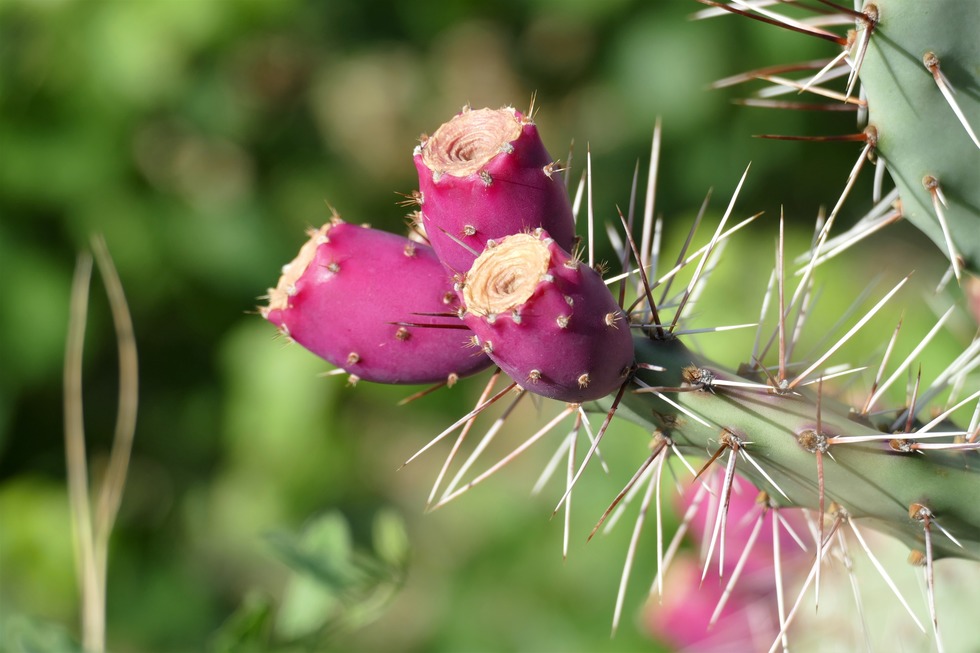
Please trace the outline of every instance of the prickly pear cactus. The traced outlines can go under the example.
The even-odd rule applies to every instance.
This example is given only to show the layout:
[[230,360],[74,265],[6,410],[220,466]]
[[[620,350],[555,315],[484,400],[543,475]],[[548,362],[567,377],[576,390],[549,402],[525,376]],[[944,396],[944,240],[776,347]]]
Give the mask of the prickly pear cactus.
[[[298,269],[287,271],[264,315],[314,352],[353,373],[384,382],[438,382],[497,363],[478,404],[408,460],[413,460],[457,429],[462,430],[430,495],[430,507],[439,508],[489,477],[567,420],[574,423],[559,452],[572,454],[562,505],[567,509],[575,487],[617,415],[643,425],[650,439],[650,452],[599,521],[622,509],[643,481],[648,487],[635,532],[639,532],[652,496],[659,502],[664,468],[679,460],[705,489],[713,516],[708,561],[716,545],[724,561],[726,522],[736,477],[743,476],[763,492],[762,513],[773,512],[774,530],[786,522],[776,511],[806,509],[815,551],[813,567],[797,598],[797,606],[832,552],[847,558],[842,531],[848,528],[872,557],[857,527],[867,525],[908,545],[911,562],[924,568],[936,648],[942,649],[935,603],[934,563],[941,558],[980,560],[980,504],[972,499],[980,485],[980,393],[971,374],[980,366],[980,339],[976,339],[920,394],[917,382],[904,407],[882,408],[882,393],[909,367],[952,313],[952,308],[887,379],[883,377],[894,341],[890,342],[864,405],[849,407],[829,396],[824,383],[840,373],[828,367],[835,353],[897,295],[908,279],[899,282],[820,354],[804,360],[791,360],[814,290],[815,249],[789,301],[781,225],[774,272],[762,306],[778,304],[775,329],[760,324],[757,339],[770,344],[736,357],[737,373],[686,346],[686,311],[702,290],[725,240],[754,218],[726,230],[737,200],[737,189],[711,240],[695,253],[681,252],[677,266],[658,278],[659,251],[639,251],[627,222],[617,260],[624,262],[622,274],[606,280],[567,250],[574,238],[567,206],[553,195],[560,182],[549,175],[540,143],[516,111],[467,111],[437,130],[454,143],[482,143],[487,130],[497,132],[489,148],[462,146],[465,173],[441,188],[448,173],[423,155],[435,137],[415,151],[423,218],[434,248],[415,244],[410,256],[406,240],[343,224],[326,227],[305,246]],[[561,401],[560,413],[503,460],[466,482],[465,476],[519,401],[529,393]],[[451,481],[437,493],[466,433],[485,410],[512,391],[517,394]],[[901,140],[884,138],[895,129],[886,120],[862,156],[881,143],[882,155],[901,161]],[[779,595],[777,648],[788,648],[786,634],[795,613]],[[687,288],[671,300],[667,291],[676,274],[693,266]],[[528,164],[515,144],[531,133],[537,156]],[[521,191],[500,182],[510,174],[539,180]],[[583,430],[592,444],[576,467],[574,442]],[[968,252],[977,234],[956,229],[957,252]],[[637,540],[634,534],[616,608],[616,621]],[[414,350],[403,350],[397,333],[410,322]],[[942,393],[947,405],[925,419],[925,405]],[[966,428],[948,423],[957,410],[974,415]],[[654,230],[652,201],[644,213],[643,233]],[[474,345],[463,356],[457,342],[462,334]],[[657,554],[661,574],[666,566],[660,532]],[[492,395],[503,371],[513,382]],[[589,411],[604,416],[597,431],[591,428]],[[607,287],[621,280],[618,301]],[[697,472],[688,457],[707,459]],[[423,323],[419,316],[437,316],[438,322]],[[562,236],[553,238],[548,226],[555,224]],[[681,533],[693,519],[686,513]]]

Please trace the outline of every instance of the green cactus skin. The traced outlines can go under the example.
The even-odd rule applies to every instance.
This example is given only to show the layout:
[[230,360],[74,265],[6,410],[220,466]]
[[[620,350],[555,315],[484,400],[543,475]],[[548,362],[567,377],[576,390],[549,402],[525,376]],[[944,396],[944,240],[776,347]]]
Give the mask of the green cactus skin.
[[[832,444],[823,460],[826,506],[837,503],[850,517],[898,538],[916,552],[924,549],[924,524],[909,518],[909,508],[916,503],[928,507],[937,522],[957,539],[962,548],[934,529],[931,536],[934,558],[951,556],[980,560],[980,503],[975,499],[980,482],[980,461],[975,452],[950,452],[902,453],[893,450],[885,440],[858,444]],[[805,450],[797,440],[799,433],[817,426],[817,397],[807,390],[783,394],[710,385],[695,391],[663,392],[673,401],[714,426],[706,427],[653,394],[626,393],[620,411],[670,438],[682,452],[703,457],[717,450],[724,431],[737,435],[744,443],[744,449],[766,472],[779,489],[745,460],[739,459],[736,468],[780,505],[818,509],[819,499],[815,454]],[[640,369],[636,379],[649,386],[669,388],[692,387],[683,370],[693,368],[705,370],[714,378],[759,383],[761,379],[745,379],[705,361],[678,341],[635,337],[636,360],[667,368],[663,373]],[[864,420],[852,419],[848,409],[823,396],[820,400],[820,431],[829,437],[870,435],[880,432]]]
[[[980,129],[980,14],[976,0],[876,0],[863,8],[866,15],[875,16],[859,76],[868,101],[869,125],[877,131],[877,149],[899,190],[904,216],[949,255],[947,244],[924,179],[936,178],[948,203],[944,210],[954,248],[963,260],[963,267],[975,273],[980,271],[980,149],[960,122],[923,61],[931,54],[937,58],[941,72],[956,91],[953,97],[975,133]],[[859,30],[852,47],[852,60],[856,58],[862,35]]]

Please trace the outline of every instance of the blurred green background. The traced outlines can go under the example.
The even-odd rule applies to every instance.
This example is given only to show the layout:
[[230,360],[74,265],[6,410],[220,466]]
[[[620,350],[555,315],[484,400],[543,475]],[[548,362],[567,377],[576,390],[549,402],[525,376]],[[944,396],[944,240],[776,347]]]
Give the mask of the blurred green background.
[[[251,312],[303,241],[303,230],[328,218],[327,202],[349,220],[401,232],[405,217],[398,196],[415,188],[412,147],[462,106],[526,106],[536,91],[537,121],[552,155],[563,158],[574,139],[573,181],[581,174],[587,145],[593,155],[596,215],[605,222],[629,202],[630,177],[638,159],[644,176],[653,124],[662,116],[665,134],[657,210],[665,216],[667,242],[679,243],[708,187],[715,187],[714,209],[722,208],[747,162],[753,162],[738,217],[765,210],[769,218],[731,247],[717,288],[698,316],[705,324],[755,321],[772,258],[775,217],[784,206],[796,252],[805,246],[819,205],[832,205],[860,148],[852,144],[804,144],[753,140],[752,133],[842,134],[854,129],[853,114],[771,113],[730,104],[742,91],[709,91],[710,81],[753,67],[834,54],[823,44],[741,20],[689,21],[698,4],[684,0],[542,0],[411,2],[395,0],[0,0],[0,350],[0,646],[56,650],[78,637],[78,606],[65,480],[60,378],[74,258],[94,233],[104,234],[125,287],[136,330],[141,366],[139,420],[129,482],[109,556],[108,647],[118,652],[213,650],[542,651],[659,650],[643,626],[641,609],[654,566],[650,555],[640,555],[620,634],[609,639],[612,608],[630,525],[585,546],[584,536],[644,453],[645,434],[624,424],[616,427],[607,459],[620,474],[591,474],[575,505],[571,556],[561,560],[561,518],[547,519],[561,491],[557,482],[533,499],[528,490],[553,449],[549,444],[452,506],[424,515],[425,498],[446,446],[396,473],[401,462],[472,405],[484,382],[472,380],[403,408],[395,403],[415,389],[344,385],[343,379],[317,377],[328,365],[273,338],[275,330]],[[97,478],[111,442],[117,387],[115,339],[104,293],[95,285],[85,353],[85,406],[91,468]],[[499,457],[535,427],[548,405],[520,414],[495,452]],[[868,255],[843,261],[831,275],[842,285],[884,265]],[[829,324],[854,294],[827,296],[823,317]],[[750,334],[717,345],[724,362],[739,362],[725,349],[750,342]],[[354,558],[373,571],[366,578],[345,576]],[[942,264],[930,250],[923,263],[926,281]],[[318,553],[337,564],[336,574],[315,567]],[[854,220],[868,205],[861,201],[842,220]],[[912,258],[912,247],[888,258]],[[889,239],[909,236],[900,226]]]

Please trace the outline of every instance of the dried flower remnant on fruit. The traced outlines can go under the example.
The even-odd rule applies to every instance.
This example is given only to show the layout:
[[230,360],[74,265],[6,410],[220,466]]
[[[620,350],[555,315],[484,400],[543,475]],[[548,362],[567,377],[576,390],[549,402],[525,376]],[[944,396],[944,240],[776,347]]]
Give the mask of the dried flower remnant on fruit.
[[523,124],[514,111],[484,109],[464,111],[438,128],[435,133],[426,140],[422,149],[422,159],[426,166],[439,174],[463,177],[479,172],[498,153],[514,151],[510,143],[521,135]]
[[476,315],[489,316],[511,311],[525,303],[533,294],[538,284],[547,274],[551,257],[547,244],[531,234],[516,234],[506,239],[506,245],[488,248],[487,252],[492,251],[493,256],[481,255],[467,274],[463,288],[464,303],[467,311]]

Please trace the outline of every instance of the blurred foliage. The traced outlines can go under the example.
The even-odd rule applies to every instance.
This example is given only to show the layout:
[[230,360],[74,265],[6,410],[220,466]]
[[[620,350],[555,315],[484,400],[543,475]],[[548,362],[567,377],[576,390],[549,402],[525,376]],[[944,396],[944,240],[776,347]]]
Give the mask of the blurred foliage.
[[[330,204],[349,220],[401,231],[399,195],[415,187],[410,155],[419,133],[432,130],[464,104],[526,106],[536,91],[539,124],[553,154],[562,158],[574,138],[572,180],[580,174],[587,143],[594,159],[597,212],[605,220],[626,203],[635,162],[647,156],[653,124],[662,115],[665,134],[658,209],[666,218],[667,241],[678,243],[709,186],[725,198],[748,161],[754,165],[739,206],[775,215],[784,206],[800,250],[819,206],[834,203],[858,146],[759,142],[752,133],[840,133],[853,128],[852,118],[739,110],[728,102],[736,93],[706,90],[710,81],[751,67],[826,54],[825,46],[740,20],[691,22],[694,3],[629,0],[451,0],[439,3],[341,0],[1,0],[0,5],[0,265],[6,295],[0,313],[0,643],[10,650],[62,651],[77,637],[77,596],[66,498],[61,416],[61,374],[71,272],[77,252],[93,233],[104,233],[128,294],[140,350],[141,405],[134,457],[109,562],[108,639],[112,651],[194,650],[210,641],[215,651],[264,650],[259,642],[301,640],[315,631],[317,650],[655,650],[640,621],[644,581],[627,595],[637,621],[610,640],[609,625],[627,528],[588,546],[575,536],[569,561],[560,560],[561,520],[548,521],[553,498],[529,499],[527,491],[549,453],[536,453],[511,478],[434,514],[422,515],[427,489],[439,467],[438,455],[394,473],[404,459],[475,400],[482,383],[465,383],[404,409],[394,404],[409,391],[317,378],[326,366],[294,346],[286,348],[251,310],[301,241],[303,229],[327,218]],[[116,407],[115,346],[105,298],[94,292],[85,357],[86,422],[93,473],[103,469]],[[765,283],[775,234],[770,221],[729,252],[727,277],[703,319],[726,323],[754,320]],[[621,481],[594,476],[595,489],[575,505],[579,527],[601,512]],[[607,459],[627,470],[644,447],[643,435],[622,424],[608,436],[624,445]],[[881,267],[871,256],[839,271],[840,283]],[[511,442],[537,418],[534,410],[516,418]],[[638,560],[637,578],[651,578],[652,562]],[[828,320],[844,309],[846,296],[825,308]]]

